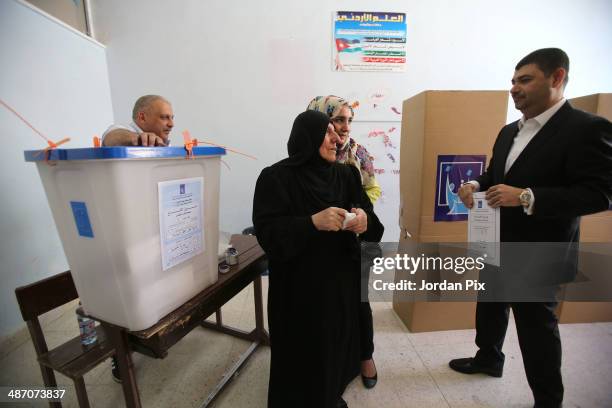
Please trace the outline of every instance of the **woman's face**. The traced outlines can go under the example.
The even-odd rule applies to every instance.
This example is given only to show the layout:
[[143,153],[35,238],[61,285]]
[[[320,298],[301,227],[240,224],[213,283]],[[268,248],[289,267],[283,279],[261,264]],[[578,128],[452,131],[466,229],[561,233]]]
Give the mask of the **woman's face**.
[[319,152],[320,156],[325,160],[332,163],[336,160],[337,145],[340,141],[340,138],[334,129],[334,126],[330,123],[327,129],[326,134],[321,145],[320,144]]
[[334,128],[340,139],[340,143],[338,143],[342,145],[345,143],[349,136],[352,120],[353,120],[351,111],[347,106],[343,106],[337,114],[330,119],[334,127]]

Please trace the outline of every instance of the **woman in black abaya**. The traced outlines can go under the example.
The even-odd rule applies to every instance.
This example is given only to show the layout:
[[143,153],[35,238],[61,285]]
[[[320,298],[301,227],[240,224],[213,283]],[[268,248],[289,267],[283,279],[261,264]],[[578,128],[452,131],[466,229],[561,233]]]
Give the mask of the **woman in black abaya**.
[[[288,143],[289,157],[263,170],[257,182],[253,207],[253,220],[258,241],[268,256],[270,273],[268,300],[268,316],[271,340],[271,367],[268,400],[268,407],[311,407],[322,408],[347,406],[341,397],[346,387],[360,372],[359,315],[360,293],[360,239],[379,242],[384,228],[373,211],[372,205],[362,188],[358,170],[352,166],[336,163],[336,144],[339,140],[327,115],[314,111],[306,111],[296,117]],[[342,228],[347,211],[357,215]]]

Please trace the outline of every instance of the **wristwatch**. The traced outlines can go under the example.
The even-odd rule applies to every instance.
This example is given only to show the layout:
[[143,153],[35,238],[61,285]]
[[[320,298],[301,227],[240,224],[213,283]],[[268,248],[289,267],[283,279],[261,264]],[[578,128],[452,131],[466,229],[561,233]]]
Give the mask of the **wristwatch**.
[[532,195],[530,191],[526,189],[523,189],[519,196],[519,200],[521,205],[526,208],[531,204],[532,199]]

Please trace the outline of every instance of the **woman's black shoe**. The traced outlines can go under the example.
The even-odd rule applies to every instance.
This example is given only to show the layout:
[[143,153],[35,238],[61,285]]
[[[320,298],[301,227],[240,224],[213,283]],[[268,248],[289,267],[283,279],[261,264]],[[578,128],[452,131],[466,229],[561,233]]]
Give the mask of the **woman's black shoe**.
[[374,387],[377,383],[377,373],[372,377],[367,377],[362,374],[361,377],[363,384],[367,389],[370,389]]

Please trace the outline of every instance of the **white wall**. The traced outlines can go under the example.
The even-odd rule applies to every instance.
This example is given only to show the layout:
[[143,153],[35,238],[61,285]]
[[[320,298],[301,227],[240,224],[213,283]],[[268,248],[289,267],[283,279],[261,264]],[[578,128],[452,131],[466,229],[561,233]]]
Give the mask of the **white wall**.
[[[0,5],[0,52],[2,56],[0,98],[11,104],[43,132],[55,139],[72,136],[70,147],[89,146],[92,134],[102,132],[114,117],[127,122],[135,98],[144,93],[160,93],[172,99],[178,119],[174,142],[180,143],[180,130],[189,129],[195,136],[231,146],[260,157],[257,162],[232,154],[225,159],[232,171],[223,168],[221,228],[236,232],[251,224],[251,202],[255,180],[262,168],[286,156],[285,145],[293,119],[313,96],[331,93],[365,101],[371,91],[384,89],[391,104],[427,89],[507,89],[514,65],[523,55],[539,47],[557,46],[566,50],[572,59],[568,97],[600,92],[612,92],[612,24],[612,3],[607,0],[574,1],[568,0],[494,2],[485,0],[408,2],[387,0],[379,2],[314,0],[310,2],[267,1],[252,3],[188,0],[174,3],[158,0],[94,0],[94,24],[100,40],[109,46],[105,49],[13,0],[1,0]],[[0,217],[0,277],[0,338],[22,323],[13,294],[14,288],[68,268],[35,167],[21,158],[23,150],[43,147],[43,141],[6,110],[0,107],[0,131],[4,156],[0,164],[0,185],[3,207]],[[332,13],[336,10],[375,11],[407,12],[408,32],[408,69],[401,74],[331,72]],[[386,240],[397,240],[397,207],[389,203],[376,207],[387,228]],[[355,136],[362,137],[368,129],[392,127],[394,122],[362,122],[355,125]],[[393,187],[392,177],[384,181]],[[519,116],[511,110],[511,120]]]
[[[66,147],[80,147],[91,146],[92,136],[113,119],[104,47],[22,4],[12,0],[1,0],[0,5],[0,53],[2,61],[0,80],[0,98],[13,107],[47,137],[56,141],[69,136],[72,140]],[[0,139],[2,143],[2,159],[0,163],[0,189],[2,196],[2,210],[0,214],[0,279],[0,337],[7,335],[23,324],[14,293],[14,288],[67,270],[68,266],[35,164],[24,162],[23,150],[45,148],[46,142],[6,109],[0,105]]]
[[[313,96],[332,93],[341,96],[362,97],[372,90],[387,89],[393,99],[402,100],[426,89],[508,89],[514,66],[527,53],[538,48],[556,46],[563,48],[571,57],[570,83],[567,92],[569,97],[612,90],[612,23],[612,3],[608,0],[518,0],[501,2],[488,0],[444,1],[307,1],[266,0],[257,2],[242,2],[186,0],[174,3],[158,0],[93,0],[94,28],[100,41],[106,44],[115,118],[128,122],[134,100],[143,93],[165,94],[173,103],[177,120],[172,141],[180,143],[182,129],[189,129],[194,136],[228,145],[257,156],[257,162],[232,154],[225,159],[232,171],[223,168],[221,202],[221,228],[235,232],[251,224],[252,195],[256,179],[261,169],[286,156],[286,142],[294,117],[303,110]],[[407,12],[408,38],[407,72],[399,74],[331,72],[332,14],[338,10]],[[387,228],[386,240],[398,239],[396,204],[384,207],[380,215]],[[393,187],[393,179],[384,181]],[[519,116],[512,111],[511,119]]]

